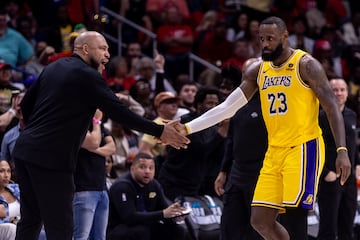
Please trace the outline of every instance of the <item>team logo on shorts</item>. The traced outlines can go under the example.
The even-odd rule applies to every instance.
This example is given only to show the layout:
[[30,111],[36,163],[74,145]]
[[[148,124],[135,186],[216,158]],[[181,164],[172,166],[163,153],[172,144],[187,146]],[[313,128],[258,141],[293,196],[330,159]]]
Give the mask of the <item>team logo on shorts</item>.
[[310,205],[313,203],[313,195],[311,194],[309,194],[303,202],[303,204]]

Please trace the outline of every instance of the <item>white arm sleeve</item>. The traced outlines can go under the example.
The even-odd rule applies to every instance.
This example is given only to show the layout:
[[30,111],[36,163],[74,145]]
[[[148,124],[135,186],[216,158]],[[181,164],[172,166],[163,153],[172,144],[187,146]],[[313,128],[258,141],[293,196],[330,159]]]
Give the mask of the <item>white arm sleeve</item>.
[[240,87],[237,87],[226,99],[225,101],[213,108],[203,114],[195,119],[185,124],[185,128],[186,127],[189,134],[200,131],[216,124],[226,119],[231,117],[242,107],[247,104],[248,101]]

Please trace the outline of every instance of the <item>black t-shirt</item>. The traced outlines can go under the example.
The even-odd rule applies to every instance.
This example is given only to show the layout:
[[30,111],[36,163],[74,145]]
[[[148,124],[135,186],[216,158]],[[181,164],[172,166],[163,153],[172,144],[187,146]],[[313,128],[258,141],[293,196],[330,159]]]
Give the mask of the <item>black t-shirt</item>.
[[256,183],[263,161],[268,144],[267,137],[267,132],[262,115],[259,93],[256,93],[246,106],[240,109],[233,117],[230,122],[228,136],[226,140],[224,157],[222,165],[222,171],[228,172],[229,179],[229,183],[237,185],[243,185],[248,186]]
[[[74,176],[75,188],[75,192],[84,191],[101,191],[106,190],[105,167],[105,157],[95,153],[89,151],[83,148],[80,148],[78,156],[77,163]],[[109,132],[101,125],[101,142],[100,146],[106,145],[104,140],[106,136],[110,136]]]
[[[203,130],[189,135],[188,137],[191,142],[188,146],[188,148],[179,150],[168,146],[166,157],[159,174],[159,181],[162,183],[165,193],[168,194],[168,190],[166,186],[173,186],[182,191],[177,194],[180,195],[197,195],[202,181],[207,171],[208,163],[212,161],[212,157],[216,156],[216,151],[222,150],[221,146],[224,142],[224,138],[217,133],[218,126],[213,126]],[[194,112],[181,116],[181,122],[185,123],[190,121],[198,116],[196,112]]]
[[[325,146],[325,156],[326,160],[322,174],[323,177],[327,175],[329,171],[336,171],[335,164],[337,155],[336,151],[336,147],[333,135],[325,112],[322,109],[319,114],[319,124],[322,130]],[[351,164],[352,170],[352,174],[354,174],[355,166],[358,162],[357,150],[356,143],[356,133],[355,131],[357,118],[356,113],[349,108],[345,107],[342,113],[344,121],[346,138],[346,146],[348,150],[348,154]]]

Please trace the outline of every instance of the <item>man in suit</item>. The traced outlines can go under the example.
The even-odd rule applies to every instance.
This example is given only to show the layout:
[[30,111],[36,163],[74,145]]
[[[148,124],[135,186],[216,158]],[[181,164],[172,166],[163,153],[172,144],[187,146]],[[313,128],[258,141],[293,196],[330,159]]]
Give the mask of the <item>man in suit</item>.
[[74,191],[73,175],[77,154],[96,109],[98,108],[112,119],[130,128],[153,135],[161,140],[178,148],[187,146],[188,139],[180,136],[175,130],[173,125],[177,123],[176,121],[164,126],[158,125],[139,116],[129,110],[107,86],[99,72],[109,60],[108,44],[103,36],[96,32],[90,31],[79,34],[74,43],[74,53],[71,57],[61,59],[47,66],[37,80],[26,93],[21,104],[25,126],[18,139],[13,154],[16,165],[16,169],[21,192],[21,220],[18,225],[16,239],[37,239],[43,222],[48,239],[72,239],[73,228],[72,203]]

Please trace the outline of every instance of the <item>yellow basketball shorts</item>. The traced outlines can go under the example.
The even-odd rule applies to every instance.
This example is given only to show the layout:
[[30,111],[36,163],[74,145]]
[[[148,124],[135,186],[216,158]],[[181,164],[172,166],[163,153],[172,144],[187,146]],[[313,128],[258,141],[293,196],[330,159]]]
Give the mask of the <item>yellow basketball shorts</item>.
[[255,190],[253,199],[252,206],[260,206],[278,209],[283,213],[287,207],[301,207],[309,210],[313,209],[318,186],[319,178],[324,164],[325,156],[324,144],[322,136],[297,146],[291,147],[283,147],[269,146],[267,151]]

